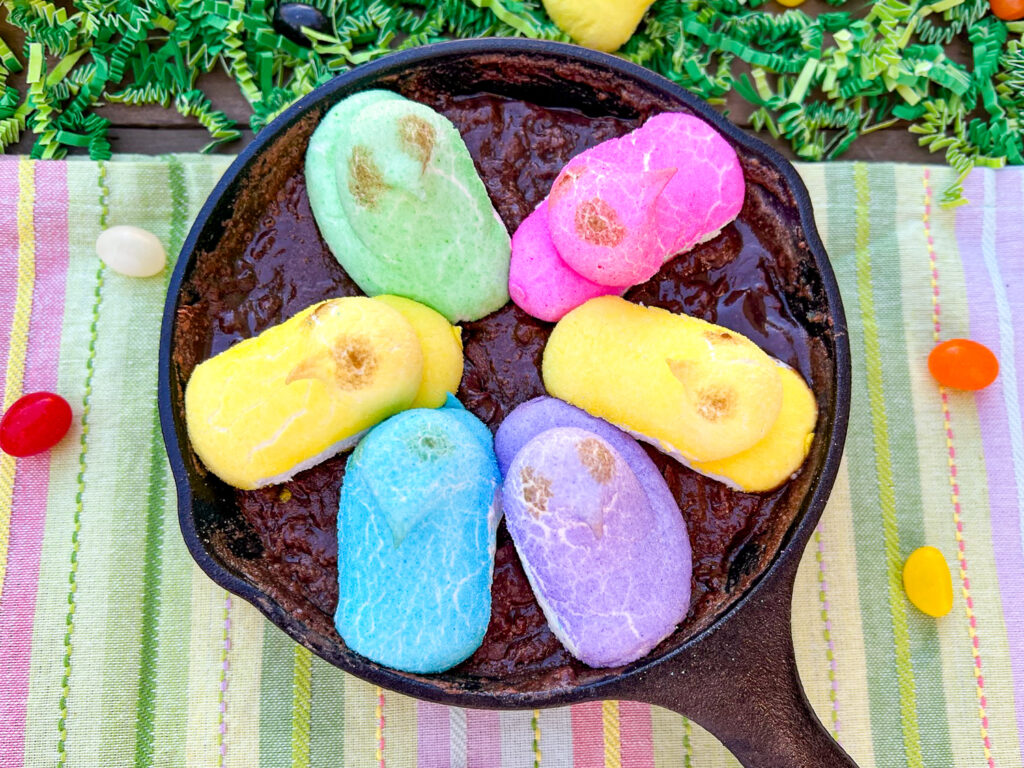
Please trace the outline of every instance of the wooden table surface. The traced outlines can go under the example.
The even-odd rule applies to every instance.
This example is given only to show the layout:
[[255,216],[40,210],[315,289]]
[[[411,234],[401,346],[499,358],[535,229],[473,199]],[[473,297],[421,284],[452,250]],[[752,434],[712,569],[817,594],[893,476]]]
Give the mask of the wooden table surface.
[[[150,105],[137,107],[118,104],[107,104],[97,108],[95,112],[111,121],[109,136],[114,153],[161,154],[171,152],[197,152],[210,141],[209,134],[192,118],[185,118],[172,109]],[[904,123],[859,137],[841,159],[852,160],[942,163],[944,156],[932,154],[917,145],[917,137],[908,132]],[[251,110],[234,81],[222,70],[200,76],[198,85],[215,106],[237,122],[243,136],[240,140],[221,146],[217,152],[228,154],[238,153],[253,135],[247,125]],[[726,105],[719,110],[727,112],[732,120],[747,129],[753,107],[734,93],[729,93]],[[0,34],[13,50],[20,50],[23,38],[21,31],[6,23],[6,11],[0,2]],[[774,139],[763,131],[757,136],[781,151],[787,158],[796,159],[787,142]],[[7,150],[12,153],[28,153],[36,138],[27,130],[21,140]],[[948,52],[950,57],[962,61],[969,61],[970,52],[962,42]],[[811,13],[829,8],[822,0],[809,0],[801,7]],[[10,77],[10,83],[22,90],[25,72]],[[74,153],[85,154],[85,150],[74,149]]]

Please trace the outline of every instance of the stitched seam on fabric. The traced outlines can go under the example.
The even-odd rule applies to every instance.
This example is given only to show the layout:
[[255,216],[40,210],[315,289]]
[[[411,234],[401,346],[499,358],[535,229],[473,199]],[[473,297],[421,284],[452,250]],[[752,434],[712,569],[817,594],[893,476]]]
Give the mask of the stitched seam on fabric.
[[541,744],[540,710],[534,709],[532,713],[531,725],[533,738],[532,746],[534,759],[533,764],[533,768],[541,768],[542,757]]
[[385,768],[385,697],[383,688],[377,685],[376,690],[376,704],[375,708],[376,728],[376,758],[379,768]]
[[[957,553],[962,592],[965,600],[965,612],[968,622],[967,629],[971,644],[983,749],[989,768],[996,768],[988,732],[987,706],[979,641],[971,594],[961,509],[954,432],[947,388],[940,384],[939,390],[948,457],[949,479]],[[932,193],[930,183],[930,171],[926,168],[923,173],[924,201],[922,221],[931,274],[933,337],[933,343],[938,344],[941,337],[941,295],[936,253],[931,228],[931,213]]]
[[[135,750],[135,765],[139,768],[153,764],[155,686],[156,666],[159,650],[160,587],[163,572],[162,543],[164,532],[163,517],[166,500],[166,476],[158,410],[154,391],[154,409],[151,426],[149,479],[148,483],[143,578],[142,618],[139,681]],[[169,248],[173,254],[181,247],[186,221],[187,195],[183,166],[174,156],[167,158],[172,203]],[[171,265],[164,270],[164,288],[168,286]]]
[[621,768],[621,762],[620,706],[617,700],[602,701],[602,719],[604,739],[604,768]]
[[[35,162],[23,157],[18,164],[19,194],[17,208],[18,253],[17,282],[14,311],[9,342],[9,352],[6,367],[3,406],[4,414],[23,393],[24,374],[35,283],[35,224],[34,209],[36,193],[35,182]],[[17,464],[15,457],[2,452],[0,456],[0,602],[2,602],[10,539],[10,526],[13,509],[14,484]]]
[[[94,297],[90,321],[86,360],[86,372],[81,420],[80,447],[72,528],[70,565],[69,574],[68,606],[62,663],[61,691],[59,700],[58,739],[57,745],[58,765],[64,765],[67,759],[66,746],[69,688],[72,665],[74,618],[76,603],[78,558],[87,462],[87,456],[92,387],[95,363],[99,316],[102,304],[105,268],[104,262],[100,261],[95,274]],[[101,232],[107,228],[109,191],[106,178],[107,172],[105,162],[100,161],[98,165],[97,181],[100,207],[99,224]]]
[[870,194],[866,165],[858,162],[854,167],[856,202],[856,261],[857,283],[863,327],[867,385],[872,425],[877,480],[883,527],[884,548],[886,556],[888,594],[893,632],[900,704],[903,741],[909,768],[923,768],[908,626],[900,581],[901,564],[898,523],[896,513],[892,461],[882,375],[879,333],[875,312],[871,271],[869,210]]
[[310,733],[311,683],[312,657],[310,651],[297,643],[294,650],[293,665],[292,737],[292,768],[308,768],[310,761]]
[[826,575],[826,564],[824,543],[819,524],[814,535],[817,546],[815,555],[818,566],[819,599],[821,606],[821,616],[823,623],[823,635],[827,645],[826,654],[829,670],[828,675],[830,682],[830,692],[832,732],[838,743],[840,729],[837,662],[830,615],[830,601],[828,593],[828,583]]
[[218,768],[223,768],[227,750],[226,738],[227,726],[226,718],[227,702],[227,695],[230,679],[230,660],[229,656],[231,644],[230,633],[231,626],[230,615],[232,604],[231,596],[225,591],[225,597],[223,614],[222,643],[220,662],[220,675],[218,691],[218,699],[217,762]]

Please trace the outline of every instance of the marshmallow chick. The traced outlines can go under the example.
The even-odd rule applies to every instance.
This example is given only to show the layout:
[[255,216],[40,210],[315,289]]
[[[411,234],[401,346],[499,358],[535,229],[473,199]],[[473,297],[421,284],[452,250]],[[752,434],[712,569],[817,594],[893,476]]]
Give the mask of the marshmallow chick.
[[[573,427],[586,430],[606,441],[629,466],[652,504],[657,508],[674,508],[676,502],[663,476],[635,439],[602,419],[592,416],[581,409],[554,397],[540,396],[519,405],[503,420],[494,437],[495,451],[503,476],[507,476],[511,463],[521,448],[535,436],[553,427]],[[687,553],[690,547],[685,525],[680,514],[679,519]],[[690,571],[687,565],[687,584]]]
[[185,392],[186,422],[191,445],[205,465],[222,480],[238,488],[251,489],[286,481],[293,475],[355,445],[364,430],[391,415],[421,402],[436,408],[460,385],[463,361],[458,331],[434,311],[406,299],[349,297],[320,302],[254,337],[239,343],[196,366]]
[[677,172],[669,181],[655,202],[655,217],[659,245],[666,261],[700,243],[711,239],[738,216],[744,202],[745,186],[743,172],[735,149],[721,134],[705,121],[695,116],[676,112],[665,112],[653,116],[640,128],[627,136],[628,160],[626,167],[631,169],[676,168]]
[[502,489],[502,503],[507,525],[532,588],[554,634],[572,654],[591,667],[615,667],[641,658],[672,632],[689,611],[691,555],[684,524],[674,502],[664,506],[647,495],[635,472],[609,441],[590,431],[574,427],[554,427],[533,437],[514,456]]
[[[651,278],[663,263],[713,237],[736,218],[742,208],[745,190],[742,168],[734,149],[714,128],[698,117],[671,112],[655,115],[634,132],[600,143],[573,158],[561,171],[543,205],[548,221],[548,233],[541,232],[539,208],[520,225],[513,240],[510,292],[516,304],[538,319],[558,321],[568,310],[597,295],[623,294],[626,288]],[[610,289],[600,292],[595,285],[602,285]]]
[[555,327],[545,348],[542,371],[547,392],[604,419],[686,463],[714,461],[747,450],[764,438],[780,413],[783,389],[776,362],[744,336],[703,320],[606,296],[593,299],[567,314]]
[[435,408],[443,406],[449,395],[457,392],[462,377],[464,364],[461,328],[449,324],[443,316],[426,306],[406,298],[386,294],[374,297],[374,300],[384,303],[401,313],[414,329],[419,339],[424,358],[424,369],[420,387],[409,408]]
[[450,321],[475,320],[500,308],[508,301],[510,239],[489,198],[463,140],[453,124],[433,109],[386,91],[372,90],[356,94],[339,102],[326,115],[309,140],[305,166],[309,198],[318,227],[339,262],[367,295],[390,293],[410,298],[437,310]]
[[548,204],[545,199],[518,227],[512,239],[512,252],[509,281],[509,293],[515,304],[532,316],[545,321],[556,322],[567,312],[591,298],[602,295],[621,294],[623,289],[612,286],[599,285],[581,276],[565,264],[552,242],[548,219]]
[[451,398],[446,406],[438,410],[416,409],[399,414],[370,430],[349,459],[340,495],[338,521],[338,558],[339,602],[334,621],[340,635],[352,650],[378,663],[404,671],[427,674],[444,671],[467,659],[481,644],[491,616],[491,587],[499,512],[500,477],[488,428]]
[[660,250],[655,222],[656,201],[677,171],[673,168],[637,172],[623,171],[614,164],[595,159],[571,161],[556,178],[548,198],[550,235],[558,254],[569,267],[588,280],[604,285],[627,287],[646,281],[658,271],[664,262],[664,253]]
[[778,416],[764,438],[747,450],[723,459],[707,462],[691,462],[690,466],[700,473],[718,480],[735,489],[747,492],[766,492],[774,489],[789,479],[806,459],[813,441],[818,412],[817,403],[813,393],[798,372],[776,360],[782,385],[782,402]]

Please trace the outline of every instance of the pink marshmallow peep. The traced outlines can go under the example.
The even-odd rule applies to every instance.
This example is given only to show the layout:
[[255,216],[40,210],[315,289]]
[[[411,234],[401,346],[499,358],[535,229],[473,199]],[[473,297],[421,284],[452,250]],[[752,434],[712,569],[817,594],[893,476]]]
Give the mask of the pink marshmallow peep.
[[711,126],[693,115],[671,112],[653,115],[642,127],[622,137],[600,143],[573,158],[558,177],[547,200],[523,222],[513,239],[510,293],[516,304],[538,319],[554,321],[596,295],[623,294],[627,288],[651,278],[664,262],[717,235],[741,211],[745,190],[743,172],[734,148]]
[[743,173],[735,150],[713,127],[695,116],[671,112],[654,115],[639,129],[625,137],[631,146],[627,153],[631,160],[625,168],[636,171],[670,167],[679,169],[656,200],[655,207],[658,238],[665,260],[715,236],[727,224],[736,218],[742,207],[745,189]]
[[637,172],[625,171],[618,164],[592,158],[572,160],[559,174],[548,197],[550,235],[558,254],[567,265],[588,280],[604,285],[627,287],[647,280],[659,270],[664,260],[655,220],[657,199],[675,174],[677,169],[669,168]]
[[548,204],[545,199],[519,226],[512,239],[512,252],[509,281],[509,292],[512,299],[519,307],[532,316],[545,321],[555,322],[572,309],[597,296],[622,293],[622,289],[598,284],[588,280],[569,268],[560,257],[552,241],[549,229]]

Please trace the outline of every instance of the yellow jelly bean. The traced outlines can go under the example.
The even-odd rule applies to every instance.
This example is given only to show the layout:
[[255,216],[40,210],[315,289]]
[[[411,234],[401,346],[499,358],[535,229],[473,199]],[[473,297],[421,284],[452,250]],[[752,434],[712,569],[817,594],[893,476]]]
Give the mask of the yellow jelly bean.
[[949,568],[941,552],[934,547],[925,546],[917,549],[907,558],[903,570],[903,585],[908,598],[919,610],[933,617],[942,617],[949,613],[952,608],[953,600],[952,577]]

